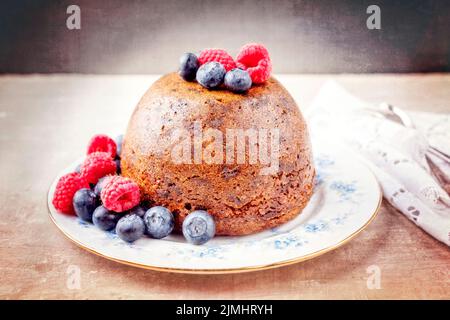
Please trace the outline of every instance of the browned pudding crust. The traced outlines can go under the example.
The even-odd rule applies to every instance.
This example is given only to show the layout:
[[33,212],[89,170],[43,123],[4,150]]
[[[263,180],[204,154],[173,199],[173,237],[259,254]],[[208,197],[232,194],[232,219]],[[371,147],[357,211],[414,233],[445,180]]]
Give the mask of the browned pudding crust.
[[[315,172],[313,165],[310,143],[306,125],[294,100],[283,86],[272,77],[263,85],[255,85],[245,94],[237,94],[224,90],[208,90],[193,82],[185,82],[175,72],[161,77],[143,96],[131,117],[124,140],[121,165],[123,175],[129,177],[138,183],[144,198],[158,205],[166,206],[174,213],[178,231],[185,216],[194,209],[205,209],[215,217],[217,235],[243,235],[278,226],[299,214],[311,197]],[[201,163],[186,163],[176,164],[171,151],[182,140],[173,138],[175,130],[183,129],[193,133],[195,123],[200,123],[203,130],[211,128],[220,130],[223,134],[224,160],[227,129],[277,129],[279,133],[279,169],[274,174],[262,175],[260,170],[269,166],[260,162],[250,164],[248,160],[243,163],[226,163],[210,164],[201,157]],[[202,146],[207,147],[210,142],[204,141]]]

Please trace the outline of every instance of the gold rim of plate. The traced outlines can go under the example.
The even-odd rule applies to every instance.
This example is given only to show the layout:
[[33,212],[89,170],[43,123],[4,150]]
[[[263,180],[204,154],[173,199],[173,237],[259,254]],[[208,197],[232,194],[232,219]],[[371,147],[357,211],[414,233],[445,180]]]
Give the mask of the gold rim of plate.
[[50,218],[53,223],[62,233],[66,237],[78,246],[98,256],[123,264],[131,266],[155,271],[175,273],[194,274],[225,274],[251,272],[281,267],[305,261],[319,256],[336,249],[342,246],[351,240],[364,230],[376,217],[381,207],[383,197],[380,186],[378,184],[379,196],[378,205],[366,223],[353,233],[333,246],[328,247],[294,259],[290,259],[270,264],[247,267],[219,269],[192,269],[160,267],[136,263],[111,257],[103,254],[86,246],[77,240],[73,238],[63,230],[59,226],[54,219],[47,201],[48,210]]

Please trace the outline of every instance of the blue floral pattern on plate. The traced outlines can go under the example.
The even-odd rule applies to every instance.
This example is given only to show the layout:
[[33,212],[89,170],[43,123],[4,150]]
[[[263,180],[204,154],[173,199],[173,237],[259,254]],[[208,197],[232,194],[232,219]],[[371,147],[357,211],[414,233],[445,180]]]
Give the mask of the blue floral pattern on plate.
[[[322,141],[313,141],[315,158],[316,178],[313,196],[307,206],[299,216],[284,225],[252,235],[239,237],[217,237],[201,247],[186,243],[180,235],[173,235],[161,240],[143,238],[131,244],[121,241],[114,232],[104,232],[87,223],[70,216],[59,214],[50,203],[57,178],[50,189],[48,199],[51,219],[68,237],[81,246],[111,259],[150,268],[165,269],[204,273],[211,272],[215,273],[256,268],[263,266],[282,264],[288,261],[303,260],[336,247],[361,230],[374,217],[381,199],[380,189],[372,173],[363,165],[335,146]],[[75,163],[60,174],[70,172],[76,165]]]

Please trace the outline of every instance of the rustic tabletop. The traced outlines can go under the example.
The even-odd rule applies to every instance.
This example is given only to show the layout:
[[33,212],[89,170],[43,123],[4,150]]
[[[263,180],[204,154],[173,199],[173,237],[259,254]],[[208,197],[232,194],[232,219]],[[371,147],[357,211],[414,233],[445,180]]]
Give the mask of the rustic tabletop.
[[[139,98],[156,77],[152,76],[32,75],[28,76],[0,76],[0,83],[0,298],[5,299],[87,299],[103,298],[108,299],[215,299],[267,299],[342,298],[346,299],[411,298],[415,299],[438,298],[450,298],[450,251],[448,247],[433,239],[385,202],[375,220],[357,237],[341,248],[311,260],[281,268],[240,274],[220,275],[189,275],[155,272],[119,264],[88,253],[67,240],[49,220],[46,202],[48,189],[56,174],[84,152],[86,143],[93,134],[124,131],[130,115]],[[325,80],[332,78],[358,97],[374,103],[385,101],[406,109],[445,113],[450,113],[450,75],[435,74],[431,75],[290,75],[278,77],[299,102],[301,109],[306,108]],[[379,286],[373,286],[374,274],[380,274]],[[79,282],[73,280],[79,274]]]

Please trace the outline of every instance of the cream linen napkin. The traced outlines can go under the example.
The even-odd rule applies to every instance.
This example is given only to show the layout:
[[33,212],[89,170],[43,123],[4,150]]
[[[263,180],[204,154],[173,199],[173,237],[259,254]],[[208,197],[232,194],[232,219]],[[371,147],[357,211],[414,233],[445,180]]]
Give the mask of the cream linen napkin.
[[[350,94],[333,81],[329,81],[322,88],[310,107],[306,111],[305,115],[309,124],[311,135],[332,139],[353,151],[357,157],[367,164],[377,177],[383,191],[384,198],[416,224],[432,236],[450,246],[450,197],[433,177],[425,157],[428,146],[432,145],[449,154],[450,154],[450,114],[443,115],[427,113],[408,113],[417,129],[407,128],[380,115],[375,107],[371,106]],[[440,169],[450,177],[450,167],[444,162],[437,162]]]

